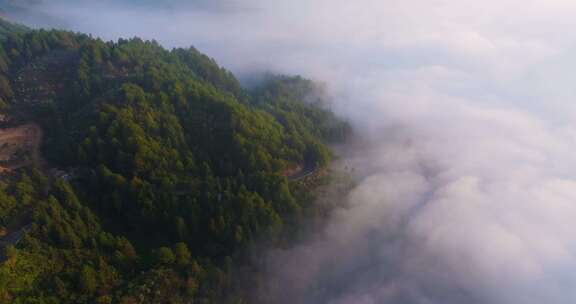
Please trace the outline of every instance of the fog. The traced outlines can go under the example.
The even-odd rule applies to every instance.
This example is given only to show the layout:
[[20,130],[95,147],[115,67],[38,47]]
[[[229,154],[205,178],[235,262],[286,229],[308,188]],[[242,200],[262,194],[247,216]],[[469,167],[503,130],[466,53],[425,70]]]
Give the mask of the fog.
[[309,240],[290,249],[271,251],[264,262],[271,284],[257,295],[270,303],[307,303],[354,304],[391,303],[461,304],[466,303],[511,304],[538,303],[563,304],[576,302],[576,111],[575,106],[576,28],[576,2],[567,0],[401,0],[183,1],[100,1],[44,0],[8,8],[8,14],[37,26],[69,28],[109,39],[134,35],[156,40],[169,47],[194,45],[240,76],[265,71],[302,75],[326,83],[336,111],[352,122],[358,135],[342,152],[342,161],[355,169],[353,174],[358,184],[345,199],[348,207],[335,210],[324,230],[311,232]]

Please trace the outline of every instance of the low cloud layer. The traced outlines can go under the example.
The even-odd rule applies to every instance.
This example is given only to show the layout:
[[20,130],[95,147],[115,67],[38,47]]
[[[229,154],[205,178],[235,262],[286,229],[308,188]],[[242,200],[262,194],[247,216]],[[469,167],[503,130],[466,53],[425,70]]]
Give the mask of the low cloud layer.
[[168,46],[195,45],[240,75],[266,70],[299,74],[326,82],[338,112],[352,121],[361,136],[344,153],[345,162],[354,167],[359,184],[346,199],[350,206],[335,211],[325,230],[315,233],[308,241],[289,250],[270,253],[267,265],[274,285],[260,296],[282,303],[370,304],[374,303],[437,304],[479,303],[484,304],[576,303],[576,86],[572,84],[576,65],[575,2],[567,0],[501,1],[443,0],[364,0],[358,1],[330,0],[272,2],[263,0],[131,2],[127,1],[95,1],[48,0],[27,7],[36,14],[36,26],[58,26],[92,33],[107,39],[136,35],[157,40]]

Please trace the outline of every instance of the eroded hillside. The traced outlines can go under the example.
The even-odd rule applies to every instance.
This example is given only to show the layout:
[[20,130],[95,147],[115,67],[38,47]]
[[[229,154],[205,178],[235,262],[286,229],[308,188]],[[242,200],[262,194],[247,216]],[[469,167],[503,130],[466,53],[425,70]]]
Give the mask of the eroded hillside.
[[24,167],[36,165],[38,166],[42,165],[41,155],[39,151],[42,137],[42,130],[36,123],[27,123],[20,126],[0,128],[0,171],[13,170]]

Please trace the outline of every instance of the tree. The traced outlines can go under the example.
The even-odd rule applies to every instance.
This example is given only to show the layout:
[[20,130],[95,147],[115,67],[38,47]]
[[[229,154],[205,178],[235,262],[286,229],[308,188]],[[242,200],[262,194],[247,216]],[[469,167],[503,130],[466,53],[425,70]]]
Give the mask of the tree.
[[192,255],[187,246],[185,243],[180,242],[176,244],[174,250],[176,263],[180,265],[186,265],[190,263]]
[[0,94],[4,99],[8,99],[12,98],[14,93],[13,92],[12,88],[8,79],[7,80],[4,76],[0,75]]
[[96,291],[97,285],[97,276],[95,271],[91,266],[85,265],[82,269],[79,282],[80,282],[80,287],[81,291],[85,292],[86,294],[91,295]]
[[175,222],[177,235],[178,235],[179,240],[186,240],[188,236],[188,228],[185,221],[182,217],[177,217]]
[[174,263],[175,259],[174,253],[173,252],[170,248],[166,247],[162,247],[160,248],[159,248],[156,255],[157,261],[157,263],[164,265],[170,265]]

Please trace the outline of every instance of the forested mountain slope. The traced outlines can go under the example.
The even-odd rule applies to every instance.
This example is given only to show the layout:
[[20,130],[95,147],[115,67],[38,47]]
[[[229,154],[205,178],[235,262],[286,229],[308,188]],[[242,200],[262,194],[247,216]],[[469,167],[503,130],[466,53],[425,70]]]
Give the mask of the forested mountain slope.
[[85,35],[59,31],[17,31],[7,34],[0,44],[0,105],[4,129],[10,130],[32,125],[41,127],[41,149],[24,145],[17,155],[19,161],[28,160],[29,165],[16,169],[9,167],[14,158],[6,160],[0,183],[0,248],[4,251],[0,259],[0,303],[245,303],[231,290],[234,285],[230,268],[250,245],[262,238],[274,242],[313,206],[306,188],[293,178],[302,170],[319,170],[329,163],[331,154],[325,143],[341,140],[351,131],[326,108],[315,84],[302,78],[270,76],[253,90],[245,91],[233,75],[193,48],[168,50],[153,42],[135,39],[106,42]]

